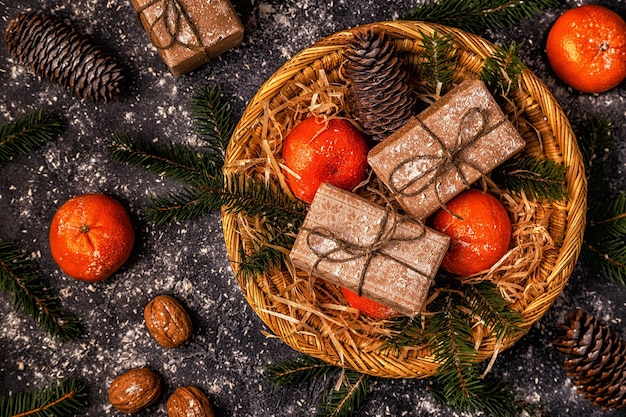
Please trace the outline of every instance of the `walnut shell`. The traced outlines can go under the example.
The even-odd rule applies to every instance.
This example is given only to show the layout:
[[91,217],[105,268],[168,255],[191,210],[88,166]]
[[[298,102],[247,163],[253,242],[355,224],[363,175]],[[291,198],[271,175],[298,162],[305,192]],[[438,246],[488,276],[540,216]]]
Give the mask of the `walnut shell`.
[[191,337],[193,329],[192,323],[188,314],[182,305],[173,297],[166,295],[158,295],[149,302],[144,311],[144,315],[146,326],[153,338],[165,348],[175,348],[185,343]]
[[161,378],[151,370],[147,368],[134,368],[116,377],[111,384],[108,392],[109,402],[119,411],[125,413],[135,413],[155,403],[160,396],[162,387]]
[[193,386],[188,386],[184,387],[178,387],[169,398],[167,402],[167,411],[169,417],[214,417],[214,413],[211,405],[208,399],[201,390]]

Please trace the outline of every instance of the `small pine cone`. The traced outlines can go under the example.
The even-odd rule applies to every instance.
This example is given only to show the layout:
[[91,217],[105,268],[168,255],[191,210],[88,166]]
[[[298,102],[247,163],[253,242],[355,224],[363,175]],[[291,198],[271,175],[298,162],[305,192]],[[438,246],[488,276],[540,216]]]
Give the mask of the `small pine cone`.
[[396,55],[395,47],[386,37],[384,33],[376,33],[371,29],[356,30],[353,37],[347,40],[348,46],[344,54],[345,60],[342,67],[342,77],[348,82],[348,92],[347,97],[353,118],[373,140],[381,141],[406,123],[413,114],[413,110],[416,100],[408,83],[408,74],[403,68],[402,62]]
[[600,325],[597,318],[588,314],[581,310],[568,312],[568,323],[558,325],[563,334],[553,342],[556,348],[565,355],[564,368],[568,376],[572,378],[579,393],[593,404],[605,410],[620,408],[626,406],[626,344],[620,338],[618,334],[612,331],[609,327]]
[[12,19],[7,28],[5,38],[7,49],[17,62],[44,79],[58,84],[80,97],[106,101],[116,98],[125,86],[122,68],[109,55],[105,53],[89,39],[79,34],[71,27],[49,16],[33,12],[26,12],[18,15]]

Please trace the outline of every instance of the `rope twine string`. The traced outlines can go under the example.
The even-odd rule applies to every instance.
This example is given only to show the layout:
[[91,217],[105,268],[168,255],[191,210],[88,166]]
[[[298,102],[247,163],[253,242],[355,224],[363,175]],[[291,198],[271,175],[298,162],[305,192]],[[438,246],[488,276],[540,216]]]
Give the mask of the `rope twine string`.
[[[471,184],[462,169],[463,164],[479,172],[482,178],[488,174],[472,161],[465,159],[461,153],[507,121],[503,118],[492,126],[488,126],[488,116],[486,110],[476,107],[471,107],[463,114],[460,120],[453,145],[449,148],[443,139],[430,129],[417,115],[415,119],[428,135],[434,139],[443,151],[439,154],[424,154],[414,155],[403,160],[391,170],[387,182],[393,196],[412,197],[422,194],[425,190],[434,185],[434,193],[441,208],[456,217],[460,217],[449,210],[439,194],[439,186],[444,175],[450,166],[454,169],[460,178],[465,189],[469,189]],[[397,186],[398,179],[396,178],[401,170],[406,170],[406,168],[417,161],[435,161],[430,168],[413,176],[402,186]],[[462,134],[469,126],[465,126],[473,115],[480,115],[479,122],[476,130],[466,142],[462,141]],[[418,182],[422,182],[426,177],[427,181],[413,191],[408,190]]]
[[[188,49],[195,50],[203,50],[200,33],[198,29],[193,22],[190,16],[181,3],[177,0],[152,0],[137,9],[138,17],[144,14],[146,10],[156,5],[160,4],[163,11],[149,26],[148,31],[150,39],[157,49],[165,50],[170,49],[177,45],[180,45]],[[169,38],[169,42],[163,46],[157,35],[156,26],[163,20],[163,25]],[[191,30],[190,42],[181,40],[181,27],[186,26]]]
[[[316,226],[312,228],[302,228],[308,232],[306,242],[310,251],[318,257],[312,267],[312,273],[318,270],[320,263],[324,262],[337,263],[347,263],[362,259],[366,260],[359,273],[357,293],[361,297],[366,274],[374,257],[381,257],[395,262],[427,279],[432,280],[430,276],[419,270],[414,266],[402,260],[395,258],[384,251],[390,244],[417,241],[423,238],[426,233],[426,228],[422,222],[403,216],[398,215],[392,206],[388,204],[380,222],[380,226],[374,237],[373,242],[369,244],[358,244],[339,237],[335,232],[323,226]],[[408,221],[418,224],[421,230],[416,234],[409,237],[401,237],[395,236],[398,226]],[[333,247],[327,250],[322,250],[312,241],[319,238],[333,242]],[[390,224],[390,217],[394,219]]]

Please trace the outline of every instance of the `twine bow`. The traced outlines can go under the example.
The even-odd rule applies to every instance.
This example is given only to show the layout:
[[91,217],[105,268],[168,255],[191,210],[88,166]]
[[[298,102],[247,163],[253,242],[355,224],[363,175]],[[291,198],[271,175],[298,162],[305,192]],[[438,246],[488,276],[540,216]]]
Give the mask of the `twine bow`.
[[[419,195],[435,183],[434,191],[441,208],[447,209],[439,194],[438,185],[446,169],[451,165],[461,178],[464,186],[467,190],[471,184],[460,167],[464,164],[479,172],[482,176],[486,175],[481,168],[471,161],[463,158],[462,152],[477,141],[498,128],[506,120],[502,119],[492,126],[488,126],[488,117],[485,110],[477,107],[472,107],[463,114],[459,123],[454,144],[450,147],[417,117],[415,118],[420,125],[438,144],[442,150],[441,154],[415,155],[401,161],[391,172],[389,176],[389,187],[394,195],[399,195],[405,197],[413,197]],[[403,186],[397,186],[395,178],[402,169],[411,164],[421,160],[434,161],[431,167],[419,174],[412,177]],[[468,140],[463,143],[462,134],[474,115],[480,115],[478,127]],[[425,179],[428,178],[425,184],[412,191],[408,191],[414,184]]]
[[[148,29],[150,39],[156,48],[164,50],[171,48],[176,45],[181,45],[192,50],[198,50],[202,49],[200,33],[181,3],[177,0],[153,0],[138,8],[137,13],[140,15],[146,11],[150,7],[160,4],[162,11],[157,18],[150,25]],[[163,25],[170,40],[166,44],[162,44],[156,33],[155,28],[160,21],[163,21]],[[191,32],[191,36],[183,31],[182,27],[187,27]]]
[[[332,231],[322,226],[317,226],[310,229],[306,229],[309,233],[306,240],[309,249],[318,257],[312,268],[315,272],[321,262],[345,263],[364,258],[365,262],[359,274],[357,293],[361,297],[366,273],[373,259],[378,256],[394,261],[426,278],[431,279],[428,275],[418,270],[413,266],[384,252],[385,247],[395,242],[402,242],[417,241],[425,235],[426,230],[423,224],[403,216],[398,216],[392,209],[387,208],[381,221],[373,243],[361,245],[346,240],[339,237]],[[394,237],[398,225],[407,220],[418,223],[421,227],[421,232],[410,237]],[[329,240],[334,243],[334,247],[325,251],[320,250],[313,241],[314,237]],[[392,212],[394,221],[387,227]]]

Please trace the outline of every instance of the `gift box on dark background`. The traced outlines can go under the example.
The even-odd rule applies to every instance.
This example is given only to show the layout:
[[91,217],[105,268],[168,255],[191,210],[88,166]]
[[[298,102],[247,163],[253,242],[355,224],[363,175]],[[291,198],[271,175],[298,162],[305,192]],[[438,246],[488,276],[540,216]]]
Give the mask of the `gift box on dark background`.
[[328,184],[322,184],[315,195],[308,214],[291,251],[290,257],[295,266],[391,308],[408,316],[414,316],[420,312],[432,282],[450,243],[450,238],[386,207],[380,206],[361,197]]
[[381,180],[386,184],[406,211],[415,218],[424,219],[474,182],[510,157],[524,148],[525,142],[500,109],[482,81],[469,80],[461,83],[372,149],[368,156],[368,161]]

